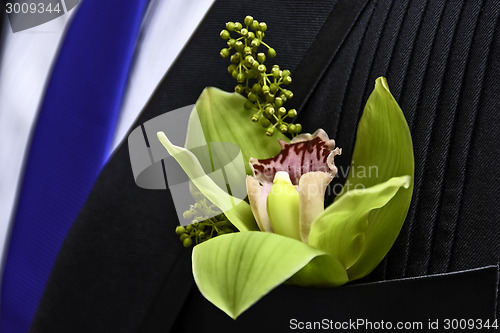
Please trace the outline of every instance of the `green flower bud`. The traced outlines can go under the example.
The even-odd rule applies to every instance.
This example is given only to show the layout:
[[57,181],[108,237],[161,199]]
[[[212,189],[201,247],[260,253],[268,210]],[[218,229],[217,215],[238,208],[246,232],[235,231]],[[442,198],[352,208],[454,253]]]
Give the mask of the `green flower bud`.
[[234,79],[236,79],[238,74],[239,74],[239,72],[236,68],[231,74]]
[[281,77],[281,71],[278,69],[274,68],[272,71],[272,73],[273,77],[277,79]]
[[240,52],[244,49],[244,45],[242,41],[240,40],[239,40],[235,42],[235,49]]
[[281,97],[276,97],[275,99],[275,103],[277,107],[281,107],[283,105],[283,101]]
[[254,122],[258,122],[259,118],[258,114],[254,114],[253,116],[252,114],[251,121]]
[[255,33],[251,31],[249,31],[247,37],[249,40],[253,40],[255,37]]
[[286,108],[282,107],[281,106],[278,110],[278,114],[280,117],[284,116],[287,112],[286,113]]
[[253,39],[251,43],[251,46],[255,48],[259,47],[261,42],[260,41],[259,39]]
[[289,84],[293,81],[292,80],[291,76],[287,76],[283,78],[283,83],[285,84]]
[[230,54],[229,49],[225,48],[223,48],[220,52],[221,57],[223,58],[227,58],[229,55]]
[[220,37],[225,40],[229,39],[230,38],[230,34],[229,31],[228,31],[224,29],[224,31],[223,29],[220,33]]
[[285,90],[285,94],[288,99],[290,99],[294,96],[293,95],[292,91],[288,90]]
[[268,56],[272,58],[276,56],[276,52],[275,49],[271,48],[269,48],[268,51]]
[[[244,92],[244,87],[240,84],[239,84],[235,86],[235,92],[240,94]],[[241,76],[239,75],[243,75],[243,82],[244,80],[244,76],[241,72],[240,74],[239,73],[237,78],[238,82],[240,77],[241,79]]]
[[245,57],[245,61],[248,65],[252,65],[255,61],[256,60],[252,57],[254,56],[248,55]]
[[180,235],[179,239],[182,241],[183,241],[188,238],[189,238],[189,235],[188,235],[184,233],[185,234]]
[[269,92],[270,91],[270,87],[267,85],[262,86],[262,89],[261,89],[264,94]]
[[232,38],[228,40],[227,43],[228,47],[233,47],[234,49],[236,41],[236,40]]
[[252,88],[253,92],[257,93],[261,92],[261,85],[257,83],[253,84]]
[[267,213],[274,231],[278,234],[299,240],[300,242],[299,215],[299,195],[296,189],[293,185],[287,172],[280,171],[276,173],[273,181],[273,185],[267,199]]
[[226,29],[229,31],[234,31],[234,22],[227,22],[226,25]]
[[249,102],[251,101],[246,101],[244,104],[244,108],[248,110],[252,109],[254,107],[253,103]]
[[288,132],[292,134],[295,133],[296,129],[296,125],[294,124],[289,124],[288,128]]
[[233,54],[230,58],[230,61],[233,63],[238,63],[240,60],[240,54],[238,53]]
[[256,94],[252,92],[251,91],[248,95],[248,99],[253,102],[256,102],[258,98]]
[[260,39],[261,40],[263,39],[264,35],[265,34],[261,31],[256,31],[256,37]]
[[289,75],[291,74],[289,70],[285,69],[285,71],[284,69],[282,73],[283,77],[291,76]]
[[244,28],[243,27],[240,31],[240,33],[242,36],[246,36],[248,33],[248,29]]
[[235,22],[234,25],[234,30],[236,31],[240,31],[242,28],[242,24],[238,22]]
[[264,53],[261,52],[257,54],[257,59],[260,63],[264,63],[266,59],[266,57]]
[[245,55],[250,55],[252,54],[252,50],[249,46],[245,46],[247,47],[244,47],[244,51]]
[[271,118],[274,113],[275,113],[275,109],[272,107],[268,107],[265,109],[266,115],[269,117],[267,118]]
[[182,226],[177,226],[175,232],[177,233],[175,234],[181,235],[185,233],[185,228]]
[[302,125],[300,124],[296,124],[296,129],[295,133],[300,133],[302,130]]
[[266,72],[266,68],[265,65],[261,64],[260,64],[257,69],[258,71],[262,73]]
[[183,240],[183,246],[187,248],[188,247],[192,246],[192,242],[191,238],[187,238]]
[[288,112],[288,117],[293,118],[295,118],[297,116],[297,112],[296,109],[290,109]]
[[229,74],[232,74],[234,70],[238,69],[237,68],[237,65],[233,64],[232,64],[228,66],[228,70]]
[[[257,20],[253,20],[253,22],[251,24],[251,29],[254,29],[252,30],[257,31],[259,28],[259,22]],[[258,32],[260,32],[259,30]]]
[[267,29],[267,24],[265,22],[261,22],[259,25],[259,30],[263,32],[265,32]]
[[246,79],[244,74],[243,73],[239,73],[237,76],[236,80],[241,83],[242,82],[246,81],[244,80]]
[[285,133],[287,132],[288,128],[289,127],[285,124],[281,124],[279,128],[280,132]]
[[275,83],[271,83],[270,86],[270,90],[272,94],[273,92],[273,94],[277,92],[279,88],[279,85]]
[[273,94],[268,93],[266,94],[265,95],[265,100],[270,103],[274,101],[274,99],[275,95]]
[[254,21],[253,17],[248,15],[248,17],[247,15],[244,19],[244,24],[248,26],[250,26],[253,22]]
[[193,226],[190,224],[185,227],[186,231],[186,232],[190,233],[193,229]]
[[268,136],[272,136],[274,133],[274,129],[273,127],[269,127],[266,131],[266,135]]

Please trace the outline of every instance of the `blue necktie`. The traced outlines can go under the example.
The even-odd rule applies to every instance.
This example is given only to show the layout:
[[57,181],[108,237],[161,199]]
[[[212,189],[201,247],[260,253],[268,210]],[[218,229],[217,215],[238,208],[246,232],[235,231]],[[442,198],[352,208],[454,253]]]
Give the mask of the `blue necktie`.
[[27,332],[35,313],[59,249],[68,231],[85,201],[110,149],[138,33],[147,0],[124,1],[120,0],[84,0],[74,17],[66,35],[52,74],[33,134],[4,269],[2,285],[0,320],[0,333]]

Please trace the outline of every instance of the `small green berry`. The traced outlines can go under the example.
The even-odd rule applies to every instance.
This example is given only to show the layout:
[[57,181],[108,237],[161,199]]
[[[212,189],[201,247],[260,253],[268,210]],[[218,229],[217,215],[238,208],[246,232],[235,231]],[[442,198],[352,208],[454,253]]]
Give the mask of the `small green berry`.
[[177,233],[175,234],[181,235],[185,233],[185,228],[182,226],[177,226],[175,232]]
[[255,33],[250,31],[249,30],[247,37],[249,40],[253,40],[255,37]]
[[273,94],[268,93],[266,94],[265,95],[265,100],[270,103],[274,101],[275,95]]
[[259,39],[253,39],[251,43],[251,46],[255,48],[259,47],[261,42],[260,41]]
[[244,47],[244,54],[246,55],[250,55],[252,54],[252,50],[249,46],[245,46],[247,47]]
[[248,95],[248,99],[253,102],[256,102],[258,98],[256,94],[251,92]]
[[260,63],[264,63],[266,59],[266,57],[264,53],[261,52],[257,54],[257,59]]
[[281,106],[278,110],[278,115],[281,117],[285,115],[287,113],[286,108],[282,107]]
[[253,17],[248,15],[248,16],[245,17],[244,20],[245,25],[250,26],[253,22],[254,21]]
[[291,76],[287,76],[283,78],[283,83],[285,84],[289,84],[293,81],[292,80]]
[[268,56],[272,58],[276,56],[276,52],[274,48],[269,48],[268,51]]
[[254,114],[253,116],[252,114],[251,121],[254,122],[258,122],[259,118],[258,114]]
[[281,97],[276,97],[275,99],[275,103],[277,107],[281,107],[283,105],[283,101]]
[[236,31],[240,31],[242,28],[242,24],[238,22],[235,22],[234,25],[234,30]]
[[286,77],[291,75],[291,72],[289,70],[285,69],[282,73],[283,77]]
[[294,96],[293,95],[292,91],[288,90],[285,90],[285,94],[288,99],[290,99]]
[[234,31],[234,22],[227,22],[226,25],[226,29],[229,31]]
[[295,118],[297,116],[297,112],[296,109],[290,109],[288,112],[288,117],[293,118]]
[[260,89],[262,89],[260,84],[256,83],[254,84],[253,84],[252,88],[253,92],[258,93],[262,90]]
[[266,115],[269,117],[267,118],[271,118],[274,113],[275,113],[275,109],[272,107],[268,107],[265,109]]
[[273,77],[278,79],[279,78],[281,77],[281,73],[282,73],[278,68],[274,68],[272,71],[272,73]]
[[[240,84],[239,84],[235,86],[235,92],[240,94],[244,92],[244,87]],[[237,80],[240,82],[243,82],[244,80],[245,79],[243,74],[241,73],[239,73],[237,77]],[[242,75],[243,77],[243,81],[239,81],[241,78]]]
[[261,89],[264,94],[268,93],[270,91],[270,87],[267,85],[262,86],[262,89]]
[[258,71],[262,73],[266,72],[266,66],[262,64],[260,64],[257,68]]
[[193,229],[193,226],[190,224],[185,227],[186,231],[186,232],[190,233]]
[[240,31],[240,33],[242,36],[246,36],[248,33],[248,29],[244,28],[243,27]]
[[300,124],[296,124],[296,133],[300,133],[302,130],[302,125]]
[[181,234],[179,238],[181,241],[182,241],[187,238],[189,237],[189,235],[185,233],[183,234]]
[[[251,29],[253,29],[255,31],[259,30],[259,26],[259,22],[257,20],[253,20],[251,24]],[[261,32],[259,31],[256,33]]]
[[275,83],[271,83],[270,86],[270,90],[272,94],[273,92],[273,94],[277,92],[279,88],[279,85]]
[[228,40],[230,38],[230,34],[229,31],[224,29],[224,31],[223,29],[220,33],[220,37],[225,40]]
[[238,74],[239,74],[239,72],[236,68],[231,74],[234,79],[236,79]]
[[228,70],[229,74],[232,74],[234,70],[238,69],[237,68],[237,65],[233,64],[232,64],[228,66]]
[[241,43],[240,39],[239,41],[236,41],[235,44],[235,49],[240,52],[244,49],[244,45],[242,41]]
[[229,55],[230,54],[229,49],[225,48],[223,48],[220,52],[221,57],[223,58],[227,58]]
[[288,128],[288,126],[284,124],[281,124],[279,128],[280,132],[285,133],[287,132]]
[[233,47],[234,49],[236,41],[236,40],[232,38],[228,40],[227,43],[228,47]]
[[240,54],[238,53],[233,54],[230,58],[230,61],[233,63],[238,63],[240,60]]
[[191,238],[187,238],[183,240],[183,246],[187,248],[188,247],[192,246],[192,242]]
[[259,25],[259,30],[263,32],[265,32],[267,29],[267,24],[265,22],[261,22]]
[[288,132],[292,134],[295,133],[296,129],[296,125],[294,124],[289,124],[288,131]]
[[269,127],[266,131],[266,135],[268,136],[272,136],[274,133],[274,129],[273,127]]

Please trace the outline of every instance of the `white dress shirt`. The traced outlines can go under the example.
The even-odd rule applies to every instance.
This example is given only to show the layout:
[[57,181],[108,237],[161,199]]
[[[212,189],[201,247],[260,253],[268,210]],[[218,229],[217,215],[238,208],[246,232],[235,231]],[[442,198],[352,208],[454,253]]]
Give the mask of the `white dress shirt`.
[[[8,238],[9,228],[12,221],[22,173],[23,163],[28,146],[29,139],[50,73],[67,24],[78,8],[68,13],[42,25],[21,32],[13,33],[5,17],[2,40],[2,51],[0,58],[0,242],[0,258],[3,257]],[[124,139],[126,133],[149,99],[161,79],[166,73],[205,15],[214,0],[150,0],[140,31],[128,84],[115,134],[113,149]]]

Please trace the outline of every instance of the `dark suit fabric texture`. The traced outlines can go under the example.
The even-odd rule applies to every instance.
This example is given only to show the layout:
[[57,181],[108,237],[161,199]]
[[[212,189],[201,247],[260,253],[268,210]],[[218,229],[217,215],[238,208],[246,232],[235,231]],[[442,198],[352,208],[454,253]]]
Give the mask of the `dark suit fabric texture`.
[[[403,110],[412,134],[415,158],[415,188],[409,212],[400,235],[388,255],[374,271],[360,282],[373,282],[451,272],[499,264],[500,175],[497,170],[500,159],[499,133],[500,109],[499,6],[497,0],[452,1],[436,0],[372,0],[363,5],[337,52],[318,77],[304,101],[294,102],[302,105],[298,119],[307,133],[323,127],[344,151],[335,163],[344,168],[349,165],[354,145],[357,125],[376,78],[385,75],[393,94]],[[203,301],[192,279],[190,257],[191,250],[183,248],[174,230],[178,223],[169,191],[142,190],[134,182],[125,139],[102,171],[86,203],[63,244],[31,329],[32,332],[94,332],[185,331],[175,318],[197,318],[197,313],[185,314],[190,302]],[[226,70],[228,61],[217,56],[225,43],[217,36],[227,20],[242,20],[247,13],[268,24],[267,42],[277,50],[279,56],[269,61],[294,71],[309,64],[301,63],[332,11],[340,9],[336,1],[217,1],[154,94],[133,128],[163,113],[194,103],[205,86],[215,86],[231,92],[234,82]],[[276,308],[276,316],[288,317]],[[204,325],[210,333],[210,322],[208,318]],[[272,292],[280,294],[285,286]],[[252,317],[251,308],[246,315]]]

